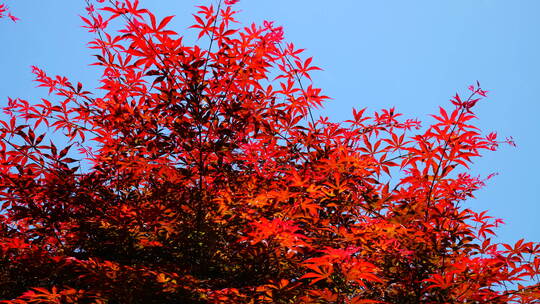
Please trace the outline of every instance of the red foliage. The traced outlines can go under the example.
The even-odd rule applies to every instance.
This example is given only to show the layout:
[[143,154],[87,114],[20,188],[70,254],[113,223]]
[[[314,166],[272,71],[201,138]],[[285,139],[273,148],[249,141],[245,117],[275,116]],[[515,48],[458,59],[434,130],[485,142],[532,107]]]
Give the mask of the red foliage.
[[0,18],[8,17],[9,18],[14,22],[15,22],[20,19],[18,18],[11,14],[11,13],[8,8],[6,4],[0,3]]
[[[353,110],[353,119],[337,124],[326,118],[312,119],[311,109],[320,107],[327,97],[311,84],[312,58],[301,59],[302,50],[283,42],[283,30],[269,22],[237,28],[233,0],[217,7],[200,5],[193,26],[205,47],[186,45],[178,34],[166,27],[172,17],[159,20],[135,0],[88,2],[88,16],[82,18],[85,27],[97,37],[89,46],[97,52],[95,64],[103,70],[100,89],[93,93],[61,76],[51,76],[34,66],[37,84],[48,89],[51,96],[36,103],[11,98],[4,110],[10,118],[0,121],[0,300],[11,303],[539,303],[540,245],[522,240],[513,245],[493,243],[492,236],[501,221],[461,206],[485,181],[468,173],[468,165],[485,150],[495,150],[499,144],[495,132],[484,136],[473,124],[475,106],[487,93],[476,83],[465,98],[457,94],[449,107],[441,107],[433,124],[421,130],[419,121],[404,118],[392,108],[368,115],[365,110]],[[117,32],[107,30],[113,22]]]

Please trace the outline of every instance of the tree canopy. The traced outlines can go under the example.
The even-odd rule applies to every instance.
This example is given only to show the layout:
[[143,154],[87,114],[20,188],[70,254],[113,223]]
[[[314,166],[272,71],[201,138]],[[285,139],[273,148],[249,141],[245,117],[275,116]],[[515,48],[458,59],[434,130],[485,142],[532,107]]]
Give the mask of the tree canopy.
[[[495,243],[492,238],[501,220],[466,207],[467,201],[490,178],[474,177],[468,166],[485,151],[496,150],[500,143],[495,132],[485,134],[474,125],[475,105],[487,96],[478,82],[440,108],[432,125],[422,126],[417,119],[408,119],[392,108],[372,113],[354,108],[352,120],[337,122],[311,114],[328,99],[311,81],[310,73],[320,69],[292,43],[283,41],[283,29],[270,21],[242,26],[237,23],[233,0],[198,6],[192,27],[201,40],[192,46],[184,43],[182,36],[167,27],[172,17],[159,20],[135,0],[87,2],[87,15],[81,18],[86,28],[96,36],[88,45],[95,51],[95,65],[103,72],[96,90],[33,66],[36,82],[51,93],[37,102],[9,98],[0,128],[0,303],[537,303],[540,296],[540,244],[521,240],[514,244]],[[8,10],[0,4],[0,16]]]

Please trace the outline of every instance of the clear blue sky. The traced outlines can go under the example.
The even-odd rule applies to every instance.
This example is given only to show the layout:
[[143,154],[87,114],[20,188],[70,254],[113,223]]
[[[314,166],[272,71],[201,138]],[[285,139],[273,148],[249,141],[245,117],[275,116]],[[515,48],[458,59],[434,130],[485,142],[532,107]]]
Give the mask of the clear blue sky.
[[[447,104],[449,98],[477,80],[490,92],[488,99],[477,107],[481,129],[497,131],[503,137],[513,135],[518,145],[517,149],[506,146],[477,160],[473,173],[486,175],[493,172],[501,173],[477,194],[477,199],[469,201],[466,206],[478,210],[490,209],[491,215],[503,218],[507,224],[497,231],[502,241],[513,241],[523,237],[533,241],[540,241],[540,165],[539,158],[540,119],[539,85],[540,81],[540,0],[509,1],[505,0],[348,0],[326,1],[302,0],[242,0],[236,7],[242,10],[241,20],[245,22],[271,20],[285,27],[286,39],[307,50],[307,55],[314,56],[314,62],[325,70],[316,74],[313,81],[333,98],[321,113],[335,120],[349,119],[352,107],[367,107],[372,110],[394,106],[407,116],[429,121],[427,115],[436,111],[439,105]],[[29,66],[36,65],[53,74],[59,74],[95,87],[98,70],[88,65],[93,59],[85,44],[91,38],[81,26],[78,16],[84,14],[83,0],[5,0],[20,21],[15,24],[6,20],[0,21],[0,57],[2,69],[0,85],[0,102],[5,103],[7,96],[34,99],[47,95],[45,90],[35,88]],[[186,29],[191,24],[194,5],[211,1],[161,0],[141,0],[142,5],[152,9],[157,16],[176,15],[173,29],[193,39],[193,31]]]

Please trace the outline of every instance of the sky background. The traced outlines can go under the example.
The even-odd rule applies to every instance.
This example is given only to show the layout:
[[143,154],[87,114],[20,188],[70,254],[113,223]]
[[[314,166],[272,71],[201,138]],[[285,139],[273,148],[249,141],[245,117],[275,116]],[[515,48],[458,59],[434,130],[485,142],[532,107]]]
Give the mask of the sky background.
[[[497,131],[502,139],[511,135],[519,147],[505,146],[478,159],[472,169],[473,174],[487,175],[494,172],[500,173],[485,188],[477,192],[477,199],[470,200],[464,205],[477,211],[489,209],[492,216],[503,218],[507,224],[498,229],[499,241],[511,242],[523,238],[540,242],[540,163],[539,159],[540,107],[538,90],[540,82],[540,0],[408,0],[338,0],[332,1],[300,0],[242,0],[235,7],[241,11],[240,20],[245,24],[271,20],[284,27],[286,40],[306,50],[306,56],[314,56],[314,63],[325,70],[313,74],[314,83],[333,99],[318,113],[337,121],[350,119],[352,107],[358,108],[367,107],[372,111],[394,106],[407,117],[430,122],[428,114],[435,113],[440,105],[448,105],[450,97],[457,92],[466,93],[467,86],[478,81],[490,92],[488,98],[476,107],[479,127],[486,131]],[[86,45],[93,37],[82,28],[78,15],[85,15],[84,0],[5,0],[20,21],[16,23],[4,19],[0,20],[1,47],[0,104],[5,105],[8,96],[35,101],[47,95],[46,90],[36,87],[29,67],[34,64],[52,75],[58,74],[69,77],[72,82],[82,81],[88,87],[96,87],[99,69],[87,65],[95,60]],[[170,27],[186,37],[185,42],[194,42],[194,31],[187,29],[193,19],[194,6],[212,1],[166,0],[140,0],[142,5],[150,9],[159,17],[176,16]]]

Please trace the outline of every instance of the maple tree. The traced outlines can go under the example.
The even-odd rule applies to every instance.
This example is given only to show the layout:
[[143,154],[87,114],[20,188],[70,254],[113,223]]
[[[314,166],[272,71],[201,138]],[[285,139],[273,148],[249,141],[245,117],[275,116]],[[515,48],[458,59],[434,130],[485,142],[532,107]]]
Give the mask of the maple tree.
[[457,95],[434,116],[435,122],[422,129],[418,120],[404,118],[392,108],[369,115],[365,109],[353,111],[353,119],[338,123],[311,115],[328,97],[311,84],[312,58],[302,59],[302,50],[283,40],[283,29],[270,22],[239,27],[233,0],[200,6],[194,16],[194,28],[201,43],[187,46],[180,35],[166,27],[173,17],[158,19],[135,0],[88,2],[84,25],[96,38],[90,44],[102,73],[99,90],[92,92],[80,84],[33,67],[38,85],[48,89],[50,96],[34,103],[21,99],[10,99],[4,110],[8,118],[0,120],[0,300],[4,303],[539,303],[540,244],[521,240],[511,245],[493,241],[494,230],[502,221],[462,206],[486,181],[469,173],[469,164],[485,150],[495,150],[500,143],[495,133],[483,134],[473,123],[475,106],[488,93],[477,84],[470,86],[467,95]]

